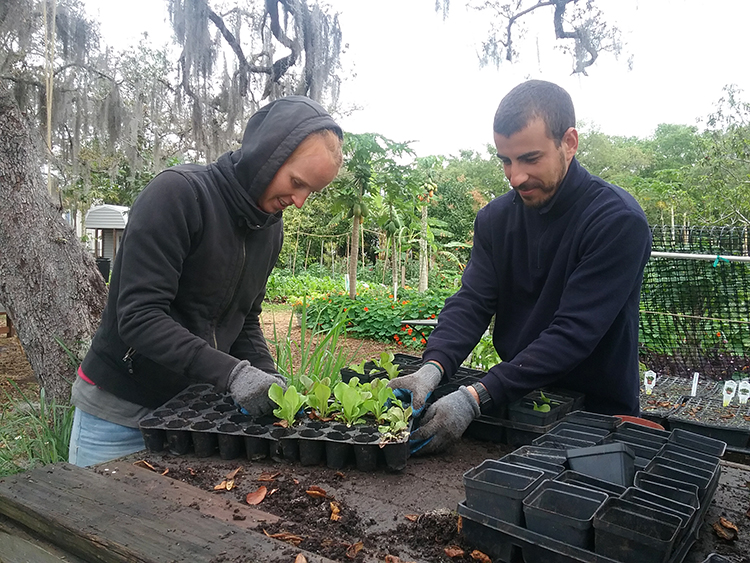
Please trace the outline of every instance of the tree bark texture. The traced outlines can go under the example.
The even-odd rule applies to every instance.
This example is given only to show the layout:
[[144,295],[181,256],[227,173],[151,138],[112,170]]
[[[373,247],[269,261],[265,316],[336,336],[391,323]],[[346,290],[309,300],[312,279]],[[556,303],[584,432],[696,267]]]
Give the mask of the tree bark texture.
[[357,269],[359,246],[359,234],[361,217],[354,213],[353,219],[352,242],[349,255],[349,295],[351,300],[356,300],[356,291]]
[[79,357],[85,352],[98,325],[106,300],[107,288],[92,256],[78,239],[48,195],[41,171],[39,157],[27,120],[20,112],[12,95],[0,85],[0,301],[6,306],[36,378],[49,397],[61,402],[69,399],[71,384],[75,376],[75,367],[60,342]]
[[419,264],[419,276],[418,291],[422,293],[428,290],[428,242],[427,238],[428,220],[428,212],[427,205],[423,203],[421,210],[421,228],[419,244],[420,249]]

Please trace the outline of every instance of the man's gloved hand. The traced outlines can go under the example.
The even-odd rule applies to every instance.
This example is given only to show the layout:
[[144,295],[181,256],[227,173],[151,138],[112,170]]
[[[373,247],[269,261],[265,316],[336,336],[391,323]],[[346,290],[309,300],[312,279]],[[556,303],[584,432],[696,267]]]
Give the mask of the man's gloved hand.
[[269,374],[252,366],[248,361],[244,360],[238,363],[230,374],[227,388],[234,401],[242,407],[250,416],[259,417],[271,413],[276,406],[274,402],[268,397],[268,390],[273,383],[277,383],[286,391],[286,380],[281,374]]
[[438,386],[443,374],[442,370],[435,363],[427,362],[415,372],[411,374],[395,378],[388,382],[388,387],[394,389],[396,396],[401,399],[404,396],[395,390],[402,390],[408,392],[411,396],[411,403],[414,418],[419,416],[427,400],[434,389]]
[[443,397],[430,406],[426,412],[419,428],[412,433],[409,440],[412,454],[422,454],[438,452],[446,448],[453,442],[458,440],[473,420],[480,416],[480,408],[478,403],[466,386],[461,386],[458,390]]

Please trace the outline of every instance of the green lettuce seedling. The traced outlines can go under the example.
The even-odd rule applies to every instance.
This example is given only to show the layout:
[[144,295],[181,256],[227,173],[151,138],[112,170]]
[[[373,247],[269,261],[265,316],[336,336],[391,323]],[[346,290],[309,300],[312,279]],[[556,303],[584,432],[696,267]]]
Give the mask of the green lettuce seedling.
[[314,383],[311,390],[307,395],[307,403],[315,412],[318,417],[322,419],[328,418],[333,409],[333,404],[329,402],[331,394],[330,381],[327,377],[322,380]]
[[367,413],[366,401],[370,399],[372,395],[371,392],[360,389],[359,380],[357,377],[353,377],[348,383],[340,382],[334,387],[333,392],[336,402],[336,406],[340,410],[339,416],[348,426],[363,423],[362,417]]
[[296,415],[299,411],[306,403],[306,397],[298,392],[294,386],[291,384],[285,392],[278,384],[274,383],[269,389],[268,394],[272,401],[277,404],[279,408],[275,409],[272,413],[278,418],[285,421],[290,426],[294,425]]
[[537,402],[533,400],[533,410],[536,411],[545,413],[550,412],[551,407],[549,403],[547,402],[542,402],[541,404],[537,404]]
[[390,352],[381,352],[379,358],[372,360],[377,366],[386,371],[388,378],[392,380],[399,375],[400,370],[399,365],[393,364],[394,354]]
[[391,404],[396,404],[401,405],[401,403],[396,397],[392,389],[387,386],[385,381],[375,378],[369,384],[369,390],[372,395],[365,403],[368,412],[372,413],[375,417],[378,423],[382,423],[385,420],[384,415]]
[[381,433],[383,442],[399,440],[403,433],[408,430],[409,420],[412,415],[412,407],[410,406],[405,409],[400,403],[391,406],[384,414],[384,419],[387,423],[378,427],[379,432]]

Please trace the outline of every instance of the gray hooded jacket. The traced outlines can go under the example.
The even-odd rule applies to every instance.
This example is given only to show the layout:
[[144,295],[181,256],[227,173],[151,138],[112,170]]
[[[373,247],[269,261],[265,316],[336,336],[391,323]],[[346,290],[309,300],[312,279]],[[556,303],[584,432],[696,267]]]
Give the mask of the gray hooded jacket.
[[155,409],[192,383],[208,381],[224,391],[229,374],[240,360],[247,360],[262,371],[276,371],[258,320],[267,280],[281,251],[283,235],[281,212],[271,215],[258,208],[257,202],[278,170],[304,138],[316,130],[331,129],[341,137],[343,132],[319,104],[303,96],[292,96],[272,102],[254,114],[248,122],[240,150],[226,153],[210,166],[182,165],[163,171],[145,188],[134,203],[112,270],[108,300],[99,328],[80,370],[100,388],[124,400]]

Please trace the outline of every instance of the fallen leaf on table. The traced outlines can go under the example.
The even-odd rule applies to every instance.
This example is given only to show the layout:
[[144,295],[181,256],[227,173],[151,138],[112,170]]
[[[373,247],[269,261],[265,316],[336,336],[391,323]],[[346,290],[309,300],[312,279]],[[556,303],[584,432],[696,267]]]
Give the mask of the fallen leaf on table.
[[462,533],[462,527],[463,525],[462,516],[459,516],[457,520],[457,533],[460,534]]
[[349,546],[346,551],[346,556],[351,559],[354,559],[357,555],[364,547],[363,542],[359,541]]
[[407,514],[403,517],[408,520],[412,522],[417,522],[420,516],[421,515],[415,514]]
[[278,426],[284,428],[288,428],[289,425],[287,421],[285,420],[281,420],[273,423],[274,426]]
[[197,474],[197,472],[192,468],[188,467],[187,469],[191,476],[196,476]]
[[266,482],[274,481],[280,474],[280,472],[273,473],[267,472],[262,472],[260,476],[256,479],[257,481]]
[[449,546],[444,549],[445,554],[450,558],[463,557],[465,554],[464,550],[457,546]]
[[401,563],[401,561],[399,557],[388,554],[385,558],[384,562],[387,563]]
[[721,517],[720,521],[715,522],[712,526],[717,536],[722,539],[728,541],[732,541],[736,540],[737,536],[736,528],[730,528],[723,526],[721,520],[725,520]]
[[165,469],[161,474],[163,476],[167,475],[169,471],[169,468]]
[[217,491],[220,490],[227,490],[227,481],[225,480],[219,484],[215,486],[214,486],[213,490]]
[[267,496],[270,496],[277,492],[279,490],[278,488],[274,488],[269,491]]
[[473,559],[480,562],[481,563],[492,563],[492,562],[489,556],[478,550],[474,550],[470,554],[472,558]]
[[301,553],[295,557],[295,559],[294,563],[307,563],[307,560],[305,556]]
[[266,497],[267,493],[267,489],[265,486],[261,486],[255,491],[250,493],[246,496],[246,500],[247,504],[252,505],[258,505]]
[[341,518],[340,511],[341,513],[341,508],[339,504],[335,501],[331,501],[330,503],[331,513],[330,520],[335,521],[339,521]]
[[299,480],[295,478],[293,478],[293,482],[295,485],[299,485]]
[[226,475],[225,478],[228,480],[234,480],[238,473],[242,470],[242,466],[240,466],[235,469]]
[[263,531],[265,535],[271,538],[290,543],[296,546],[303,541],[304,538],[295,535],[288,532],[282,532],[270,534],[265,530]]
[[145,460],[140,460],[135,462],[134,461],[133,465],[140,466],[144,466],[149,469],[156,472],[156,468]]
[[326,498],[327,494],[325,490],[317,486],[310,486],[306,493],[310,496],[314,498]]
[[345,479],[346,477],[344,473],[339,471],[334,474],[334,475],[340,478]]
[[736,525],[723,517],[722,518],[721,516],[719,521],[722,526],[728,529],[734,530],[735,532],[739,533],[739,531]]
[[234,479],[233,479],[226,481],[226,490],[228,491],[233,489],[235,485],[235,483]]

